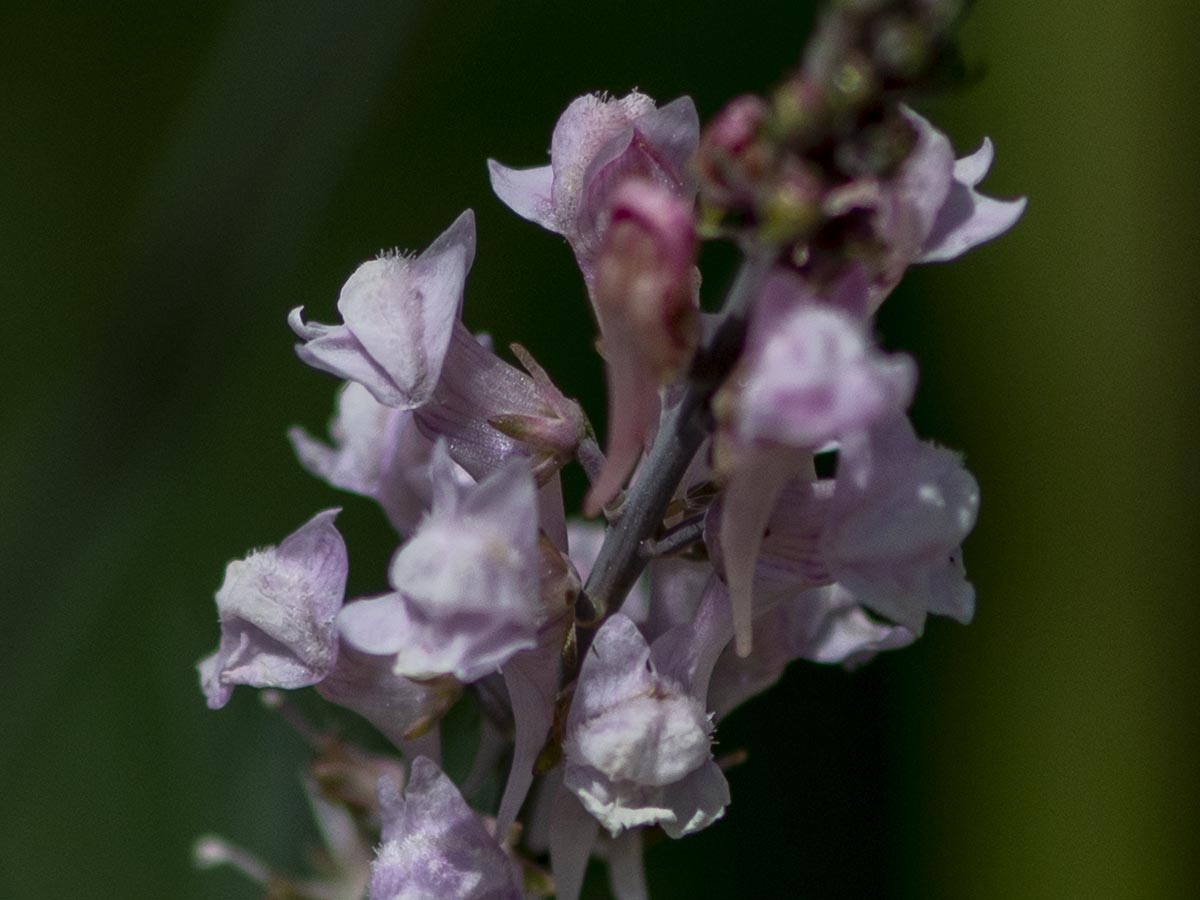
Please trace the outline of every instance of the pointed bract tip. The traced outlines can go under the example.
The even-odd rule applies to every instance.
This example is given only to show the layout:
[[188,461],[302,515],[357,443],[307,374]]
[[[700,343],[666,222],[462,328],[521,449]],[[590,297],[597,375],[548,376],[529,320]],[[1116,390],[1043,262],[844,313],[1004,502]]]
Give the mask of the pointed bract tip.
[[289,326],[296,335],[301,338],[307,340],[313,338],[312,327],[303,321],[303,315],[304,305],[293,308],[289,313],[287,319]]

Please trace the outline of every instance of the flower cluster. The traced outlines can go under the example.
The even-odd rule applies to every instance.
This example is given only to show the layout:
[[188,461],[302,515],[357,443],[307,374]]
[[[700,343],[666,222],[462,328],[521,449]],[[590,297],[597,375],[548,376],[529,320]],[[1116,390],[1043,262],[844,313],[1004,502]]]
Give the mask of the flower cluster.
[[[476,240],[473,214],[467,210],[419,255],[387,255],[363,264],[342,287],[333,326],[289,316],[303,362],[341,378],[328,444],[298,428],[289,435],[302,466],[334,487],[377,501],[400,536],[379,595],[346,599],[347,553],[332,509],[318,514],[279,544],[231,563],[216,598],[222,633],[217,651],[198,665],[209,706],[225,706],[236,685],[289,690],[307,687],[370,721],[401,754],[385,759],[322,736],[308,790],[326,827],[336,879],[286,879],[217,838],[200,843],[202,861],[231,863],[288,896],[383,900],[578,897],[589,856],[607,858],[618,898],[644,898],[640,841],[648,828],[678,839],[720,820],[731,798],[713,736],[723,716],[773,683],[792,660],[853,665],[918,638],[930,613],[969,622],[975,607],[960,548],[977,515],[979,488],[956,454],[918,438],[905,415],[917,384],[914,360],[875,345],[872,316],[909,264],[948,260],[1010,228],[1024,207],[977,193],[992,158],[991,144],[956,162],[946,136],[895,97],[923,68],[870,29],[873,15],[860,11],[826,23],[803,65],[772,99],[737,98],[702,131],[690,98],[659,106],[645,94],[577,98],[553,128],[549,165],[523,170],[489,162],[494,193],[518,214],[565,238],[579,264],[598,328],[608,385],[608,437],[602,453],[580,405],[562,394],[524,348],[514,345],[515,367],[461,322]],[[476,703],[483,715],[474,771],[460,787],[440,770],[439,722],[459,700]],[[701,313],[698,241],[732,239],[747,260],[718,315]],[[559,471],[578,460],[592,481],[580,520],[566,518]],[[507,762],[496,806],[478,810],[467,802]],[[908,35],[941,34],[928,20],[939,4],[914,4]],[[846,65],[868,82],[848,94]]]

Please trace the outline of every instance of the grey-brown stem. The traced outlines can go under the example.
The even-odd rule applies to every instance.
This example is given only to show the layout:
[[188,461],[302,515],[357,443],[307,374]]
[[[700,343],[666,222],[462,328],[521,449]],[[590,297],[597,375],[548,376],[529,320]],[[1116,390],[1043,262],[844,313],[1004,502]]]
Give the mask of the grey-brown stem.
[[577,620],[592,625],[580,632],[580,651],[585,650],[595,626],[618,610],[648,561],[641,551],[642,543],[656,534],[673,495],[708,431],[705,412],[709,399],[736,362],[744,337],[746,314],[774,260],[774,252],[757,251],[746,256],[722,306],[720,321],[709,342],[699,351],[682,399],[665,413],[654,442],[626,496],[620,517],[608,531],[576,606]]

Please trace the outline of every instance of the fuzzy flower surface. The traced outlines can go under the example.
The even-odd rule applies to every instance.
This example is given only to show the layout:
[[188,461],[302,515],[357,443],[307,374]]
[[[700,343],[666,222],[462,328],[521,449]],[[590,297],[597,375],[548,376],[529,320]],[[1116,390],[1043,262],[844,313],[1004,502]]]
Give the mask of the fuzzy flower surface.
[[449,778],[427,757],[415,759],[403,796],[388,778],[380,781],[380,801],[383,811],[382,841],[372,867],[369,899],[377,900],[523,900],[517,869],[466,802]]
[[[716,724],[799,660],[852,667],[919,638],[930,614],[969,622],[976,602],[961,552],[979,510],[979,487],[957,454],[919,438],[906,415],[918,382],[916,362],[875,342],[875,312],[912,264],[950,260],[1012,228],[1026,205],[979,192],[994,157],[991,141],[959,160],[948,137],[902,102],[939,81],[953,48],[951,3],[839,2],[819,18],[801,63],[770,96],[738,96],[701,133],[695,105],[686,96],[660,106],[645,94],[577,96],[554,124],[547,165],[519,170],[488,160],[492,190],[517,214],[566,240],[582,273],[608,386],[604,450],[586,414],[519,343],[498,351],[461,318],[477,235],[468,209],[420,254],[387,253],[360,266],[341,287],[334,324],[307,322],[300,306],[288,316],[304,363],[343,379],[326,440],[295,427],[288,434],[301,466],[327,484],[377,502],[400,537],[388,565],[372,575],[383,592],[345,602],[348,561],[333,509],[320,513],[282,542],[230,563],[217,595],[221,644],[197,667],[209,707],[225,706],[235,685],[305,689],[366,719],[394,744],[395,753],[367,752],[317,726],[275,689],[263,695],[318,752],[306,785],[326,839],[328,872],[290,879],[220,837],[199,841],[197,862],[237,867],[272,895],[339,900],[580,900],[591,859],[603,859],[618,900],[646,900],[644,838],[687,836],[722,819],[731,797],[724,771],[746,755],[735,745],[714,759]],[[447,714],[466,695],[479,719],[475,756],[460,788],[441,770],[443,745],[458,771],[460,720]],[[741,260],[721,299],[701,293],[702,241],[725,241]],[[589,482],[581,523],[568,520],[563,498],[576,462]]]
[[210,708],[218,709],[227,703],[236,684],[293,689],[318,683],[334,668],[337,656],[337,630],[334,622],[343,600],[348,568],[346,546],[333,524],[339,510],[331,509],[318,514],[277,546],[266,548],[229,564],[216,600],[221,624],[221,640],[217,651],[199,663],[200,680]]
[[520,650],[534,648],[542,614],[538,587],[537,500],[533,478],[524,459],[514,458],[478,485],[461,486],[444,443],[436,444],[430,469],[433,483],[433,509],[412,538],[394,556],[388,574],[394,593],[346,605],[337,624],[347,641],[366,653],[392,656],[396,673],[414,678],[427,678],[448,674],[468,683],[491,673]]
[[634,176],[649,180],[690,201],[695,195],[696,183],[688,165],[699,143],[699,122],[694,103],[684,96],[660,108],[645,94],[634,92],[619,99],[590,94],[573,100],[559,119],[552,134],[549,165],[530,169],[513,169],[489,159],[490,180],[496,195],[519,215],[565,237],[575,253],[587,282],[592,281],[613,191],[622,182]]
[[291,311],[288,324],[303,341],[295,350],[307,365],[362,384],[381,404],[400,409],[414,409],[429,400],[438,381],[454,326],[460,315],[466,278],[475,254],[475,226],[473,213],[468,209],[419,256],[386,255],[361,265],[342,288],[336,305],[343,321],[338,326],[303,322],[301,306]]
[[613,836],[633,826],[659,824],[674,838],[702,829],[720,817],[729,799],[728,785],[711,757],[713,723],[704,706],[703,691],[694,690],[689,678],[666,652],[670,642],[651,648],[630,618],[617,613],[600,629],[584,662],[567,725],[565,785]]

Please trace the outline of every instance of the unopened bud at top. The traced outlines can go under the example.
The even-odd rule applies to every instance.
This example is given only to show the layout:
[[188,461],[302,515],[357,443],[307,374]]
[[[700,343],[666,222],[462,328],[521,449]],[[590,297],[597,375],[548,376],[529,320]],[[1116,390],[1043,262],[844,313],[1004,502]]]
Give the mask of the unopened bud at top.
[[763,130],[769,111],[764,99],[748,93],[728,103],[707,128],[702,136],[697,158],[697,167],[701,176],[701,194],[706,203],[719,207],[733,208],[752,204],[757,186],[763,179],[771,166],[772,148],[763,138]]
[[928,61],[931,49],[930,35],[916,21],[900,15],[895,15],[883,19],[874,29],[873,40],[873,56],[883,73],[891,77],[908,81],[920,75]]
[[787,81],[776,90],[772,98],[773,128],[781,139],[797,149],[805,150],[823,138],[827,130],[830,110],[825,93],[819,85],[811,79],[798,76]]
[[877,74],[870,60],[863,54],[852,52],[832,73],[829,88],[829,102],[836,112],[846,113],[863,108],[876,93],[879,87]]
[[772,244],[784,245],[806,240],[824,219],[823,202],[828,186],[813,166],[792,159],[784,168],[771,188],[762,198],[760,238]]

